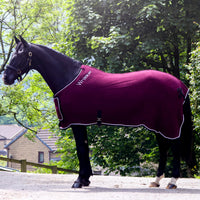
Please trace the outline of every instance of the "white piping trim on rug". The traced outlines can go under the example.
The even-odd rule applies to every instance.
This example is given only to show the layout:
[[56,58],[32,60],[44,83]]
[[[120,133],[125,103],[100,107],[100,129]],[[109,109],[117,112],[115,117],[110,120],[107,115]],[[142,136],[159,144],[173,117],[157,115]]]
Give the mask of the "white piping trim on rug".
[[59,110],[59,113],[61,117],[61,120],[58,116],[59,121],[62,121],[64,118],[62,113],[61,110],[60,102],[58,97],[53,98],[56,99],[58,106],[58,111],[56,110],[57,113]]
[[[179,134],[178,136],[173,138],[167,137],[159,131],[157,131],[146,126],[145,124],[133,125],[116,124],[106,123],[107,122],[102,122],[103,125],[118,126],[131,127],[136,128],[142,126],[149,130],[162,135],[165,138],[172,140],[179,138],[180,138],[181,134],[181,130],[184,123],[184,113],[183,115],[182,122],[179,129]],[[72,123],[65,127],[60,127],[60,129],[64,130],[68,128],[72,125],[85,125],[83,126],[93,125],[97,124],[97,122],[94,122],[90,123],[86,123],[88,124],[80,123]],[[58,102],[59,106],[58,106],[60,114],[61,114],[62,118],[62,120],[59,119],[59,121],[62,121],[63,120],[63,116],[60,108],[59,98],[57,97],[55,98],[58,98]],[[187,97],[189,92],[189,88],[185,96],[185,100]],[[184,106],[185,101],[184,99],[183,104]],[[77,75],[76,79],[78,77]],[[64,89],[63,87],[62,91]],[[68,85],[65,87],[66,88]]]
[[83,69],[81,68],[80,72],[78,74],[74,79],[75,80],[73,80],[63,88],[57,92],[54,96],[56,96],[62,91],[68,87],[78,78],[81,73]]
[[[102,122],[102,125],[118,126],[131,127],[136,128],[142,126],[149,130],[162,135],[165,138],[172,140],[176,139],[180,137],[181,129],[182,125],[180,128],[179,132],[179,136],[173,138],[167,137],[159,131],[157,131],[153,129],[148,128],[147,126],[143,124],[136,125],[132,125],[116,124],[106,123]],[[86,126],[91,125],[97,125],[97,123],[95,122],[91,122],[93,123],[72,123],[65,127],[60,127],[61,130],[64,130],[68,128],[72,125],[82,125]],[[184,120],[184,115],[183,117],[183,122]]]

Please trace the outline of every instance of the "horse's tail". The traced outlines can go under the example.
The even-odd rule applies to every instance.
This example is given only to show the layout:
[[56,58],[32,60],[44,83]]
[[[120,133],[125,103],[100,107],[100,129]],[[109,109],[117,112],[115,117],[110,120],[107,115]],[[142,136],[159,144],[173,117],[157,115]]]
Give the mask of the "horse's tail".
[[181,156],[183,160],[185,160],[190,169],[195,169],[197,162],[196,164],[196,159],[194,147],[194,137],[193,130],[192,115],[191,111],[189,95],[187,95],[184,105],[183,104],[184,122],[182,127],[181,138],[180,136],[181,144]]

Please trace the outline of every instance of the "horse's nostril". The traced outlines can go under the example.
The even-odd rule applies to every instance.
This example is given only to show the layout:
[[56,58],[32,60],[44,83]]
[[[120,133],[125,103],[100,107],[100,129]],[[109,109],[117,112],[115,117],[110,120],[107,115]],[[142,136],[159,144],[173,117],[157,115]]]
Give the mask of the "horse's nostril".
[[5,73],[2,78],[2,79],[4,83],[4,84],[8,85],[9,84],[8,77]]
[[3,76],[2,79],[5,84],[6,82],[6,76]]
[[3,81],[5,81],[6,77],[6,75],[3,75],[2,78]]

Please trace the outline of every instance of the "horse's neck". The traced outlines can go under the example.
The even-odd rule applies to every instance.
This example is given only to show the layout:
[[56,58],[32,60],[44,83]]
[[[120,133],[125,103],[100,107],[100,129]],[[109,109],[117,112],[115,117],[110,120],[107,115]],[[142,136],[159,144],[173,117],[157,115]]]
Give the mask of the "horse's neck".
[[36,45],[32,45],[34,53],[33,51],[33,63],[34,69],[35,69],[42,75],[44,79],[47,83],[54,94],[61,90],[63,88],[68,84],[73,81],[75,77],[79,74],[81,65],[82,64],[75,61],[70,58],[52,50],[45,47],[40,46]]

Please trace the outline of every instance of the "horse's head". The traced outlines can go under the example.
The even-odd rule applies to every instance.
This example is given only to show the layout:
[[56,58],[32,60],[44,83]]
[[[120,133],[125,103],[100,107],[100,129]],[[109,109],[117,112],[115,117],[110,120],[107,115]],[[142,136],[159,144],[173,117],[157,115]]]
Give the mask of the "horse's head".
[[19,39],[15,37],[16,44],[16,48],[12,55],[10,62],[6,67],[3,77],[4,83],[7,85],[12,85],[15,81],[16,80],[20,81],[22,80],[22,76],[23,74],[27,74],[30,69],[32,57],[32,53],[30,50],[30,46],[20,35],[20,41]]

